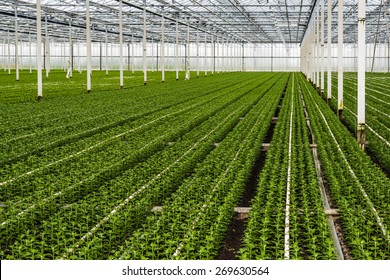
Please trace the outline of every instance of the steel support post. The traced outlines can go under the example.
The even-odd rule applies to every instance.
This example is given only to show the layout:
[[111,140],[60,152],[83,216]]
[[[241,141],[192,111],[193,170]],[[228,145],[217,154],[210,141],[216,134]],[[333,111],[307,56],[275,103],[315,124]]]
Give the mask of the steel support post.
[[36,46],[36,55],[37,75],[37,80],[38,102],[42,102],[43,98],[42,89],[42,58],[41,27],[41,0],[37,0],[36,3],[36,14],[37,12],[36,19],[36,34],[37,32],[36,39],[37,39]]
[[325,49],[325,9],[324,1],[326,0],[321,0],[321,80],[321,84],[320,88],[321,96],[324,97],[325,77],[325,67],[324,63]]
[[119,0],[119,51],[120,59],[119,57],[120,77],[120,90],[122,90],[124,86],[124,82],[123,69],[124,65],[123,60],[123,19],[122,4],[122,0]]
[[215,51],[214,36],[215,35],[211,34],[211,41],[212,57],[212,61],[211,74],[213,77],[215,70]]
[[86,0],[86,38],[87,58],[87,93],[90,93],[91,91],[92,66],[91,55],[91,42],[90,17],[89,0]]
[[134,37],[132,33],[132,74],[134,74],[135,70],[135,50],[134,41]]
[[176,34],[175,51],[175,65],[176,77],[176,81],[180,80],[179,79],[179,71],[178,66],[179,68],[178,63],[179,63],[178,60],[178,43],[179,45],[178,40],[178,21],[176,18]]
[[72,29],[71,20],[69,20],[69,58],[67,64],[68,68],[68,72],[67,74],[69,78],[72,78],[73,74],[73,50],[72,33]]
[[50,51],[48,30],[47,17],[46,15],[45,18],[45,67],[46,79],[48,79],[50,70]]
[[161,64],[162,78],[162,82],[165,82],[165,33],[165,29],[164,16],[162,16],[161,21],[161,33],[162,31],[161,40],[161,50],[160,48],[161,54]]
[[16,81],[19,81],[19,44],[18,39],[19,41],[18,34],[18,27],[17,12],[17,8],[15,8],[15,65],[16,77]]
[[197,57],[197,78],[199,78],[199,71],[200,73],[199,69],[200,67],[199,60],[199,31],[197,28],[196,37],[196,41]]
[[190,30],[189,32],[190,27],[188,24],[187,29],[187,36],[186,49],[186,53],[185,68],[186,73],[185,78],[186,80],[190,80]]
[[327,101],[329,105],[331,103],[332,95],[332,0],[328,0],[328,16],[327,20],[328,26],[327,25],[328,36],[327,34],[328,40],[327,44],[328,46],[327,52],[328,54],[327,60],[328,65],[327,78]]
[[343,28],[343,0],[338,0],[338,115],[341,120],[343,117],[343,73],[344,69],[343,64]]
[[205,52],[204,60],[204,64],[205,70],[204,68],[205,74],[206,77],[207,75],[207,34],[205,31],[204,44],[204,54]]
[[147,58],[146,51],[147,53],[146,35],[146,0],[144,0],[143,17],[143,69],[144,81],[144,85],[147,85]]
[[107,29],[106,27],[105,34],[105,67],[106,75],[107,77],[109,72],[108,65],[108,34]]
[[316,48],[316,70],[317,74],[316,78],[316,87],[318,92],[320,92],[320,82],[321,66],[320,62],[321,63],[320,59],[321,55],[320,52],[321,48],[320,35],[320,27],[321,23],[320,18],[320,10],[318,7],[317,12],[317,28],[316,37],[317,35],[316,43],[317,41]]
[[11,51],[10,44],[10,37],[9,30],[7,30],[7,39],[8,45],[7,43],[8,47],[8,56],[7,54],[8,60],[7,58],[8,62],[8,73],[10,76],[11,72],[11,59],[10,55]]
[[366,38],[365,34],[366,14],[366,0],[359,0],[358,7],[358,98],[357,103],[358,107],[357,134],[357,139],[358,143],[362,150],[364,150],[366,141],[365,128],[365,73],[366,61],[365,42]]
[[28,41],[29,39],[28,45],[29,43],[29,73],[32,74],[32,53],[31,38],[31,34],[29,31]]

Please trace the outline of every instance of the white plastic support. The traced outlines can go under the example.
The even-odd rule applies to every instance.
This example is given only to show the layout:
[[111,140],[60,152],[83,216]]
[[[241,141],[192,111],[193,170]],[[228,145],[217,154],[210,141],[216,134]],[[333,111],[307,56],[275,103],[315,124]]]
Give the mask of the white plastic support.
[[123,45],[123,19],[122,4],[122,0],[119,0],[119,51],[120,59],[119,57],[120,75],[120,89],[122,90],[124,85],[123,68]]
[[89,0],[86,0],[86,38],[87,58],[87,92],[90,93],[91,91],[92,86],[91,83],[92,67],[91,54],[91,42],[90,17]]
[[342,118],[343,104],[343,70],[344,72],[343,65],[343,13],[343,0],[338,0],[338,114],[340,118]]
[[365,33],[366,15],[366,4],[365,0],[359,0],[358,7],[358,98],[357,102],[358,108],[358,115],[357,138],[359,146],[364,150],[366,141],[365,132],[365,79],[366,57],[365,47],[366,47],[365,41],[366,39]]
[[146,0],[144,0],[143,17],[143,67],[144,81],[144,85],[148,84],[147,83],[147,53],[146,34]]
[[36,39],[37,39],[36,46],[36,55],[37,75],[37,84],[38,98],[38,102],[41,102],[43,98],[42,91],[42,51],[41,46],[42,48],[41,39],[41,0],[37,0],[36,3],[36,12],[37,16],[36,21],[36,34],[37,32]]
[[332,98],[332,82],[331,84],[332,78],[332,1],[328,0],[328,13],[327,17],[328,27],[328,36],[327,34],[328,40],[328,50],[327,48],[328,54],[327,61],[328,65],[327,80],[327,97],[328,103],[330,103]]
[[160,48],[161,56],[161,64],[162,78],[162,82],[165,82],[165,33],[164,35],[165,29],[164,16],[162,16],[161,21],[161,33],[162,31],[161,40],[161,50]]

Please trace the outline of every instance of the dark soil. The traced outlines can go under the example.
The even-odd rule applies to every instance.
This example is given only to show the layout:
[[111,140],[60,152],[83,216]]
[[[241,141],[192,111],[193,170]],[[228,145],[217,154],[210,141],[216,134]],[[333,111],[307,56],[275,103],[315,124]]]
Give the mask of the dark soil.
[[241,218],[239,213],[236,213],[229,227],[229,230],[225,239],[223,248],[221,249],[219,254],[216,260],[236,260],[236,257],[241,245],[241,241],[243,236],[244,231],[246,227],[246,222],[247,218]]

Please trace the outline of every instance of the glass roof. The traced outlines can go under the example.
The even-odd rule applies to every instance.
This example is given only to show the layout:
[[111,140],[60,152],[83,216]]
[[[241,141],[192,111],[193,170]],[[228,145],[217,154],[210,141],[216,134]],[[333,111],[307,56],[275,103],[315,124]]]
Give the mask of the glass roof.
[[[161,17],[165,16],[165,39],[174,42],[176,27],[178,21],[180,42],[185,41],[187,26],[190,26],[190,38],[194,43],[199,33],[199,39],[203,41],[207,33],[206,40],[211,41],[211,33],[215,38],[223,38],[225,42],[254,43],[301,43],[311,16],[316,8],[321,4],[321,0],[181,0],[123,0],[123,14],[124,38],[125,42],[130,42],[132,35],[137,42],[142,38],[143,22],[143,8],[146,12],[148,41],[153,39],[157,41],[161,39]],[[72,25],[72,37],[76,40],[85,41],[85,1],[79,0],[42,0],[42,31],[44,31],[46,17],[48,26],[48,31],[51,37],[60,41],[66,40],[69,35],[69,21]],[[7,31],[13,33],[15,29],[15,8],[18,15],[18,25],[20,34],[35,36],[36,30],[35,20],[36,12],[35,0],[0,0],[0,12],[1,16],[0,33],[0,38],[7,36]],[[118,41],[119,23],[118,16],[119,0],[90,0],[90,10],[93,41],[104,41],[106,29],[111,41]],[[367,0],[367,41],[372,43],[376,36],[379,42],[387,42],[390,35],[389,29],[390,13],[390,0]],[[357,0],[344,0],[344,24],[345,42],[352,43],[357,42]],[[337,42],[337,0],[333,0],[333,42]],[[27,40],[28,36],[20,36],[20,40]],[[325,11],[328,0],[325,0]],[[327,17],[327,12],[325,12],[325,22]]]

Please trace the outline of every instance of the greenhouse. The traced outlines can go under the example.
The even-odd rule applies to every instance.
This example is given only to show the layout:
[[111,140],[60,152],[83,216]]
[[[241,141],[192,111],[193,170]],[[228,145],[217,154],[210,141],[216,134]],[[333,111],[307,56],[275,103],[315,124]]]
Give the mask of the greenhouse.
[[0,0],[0,260],[390,260],[390,0],[99,0]]

